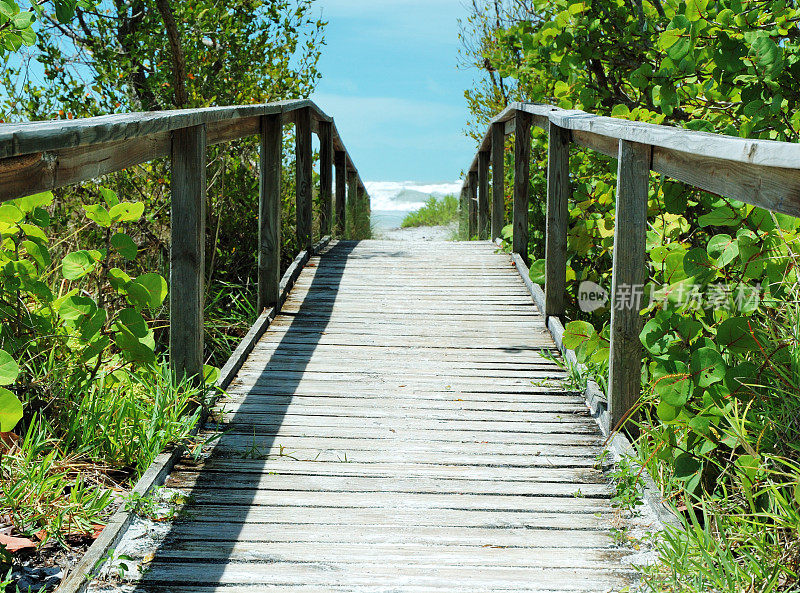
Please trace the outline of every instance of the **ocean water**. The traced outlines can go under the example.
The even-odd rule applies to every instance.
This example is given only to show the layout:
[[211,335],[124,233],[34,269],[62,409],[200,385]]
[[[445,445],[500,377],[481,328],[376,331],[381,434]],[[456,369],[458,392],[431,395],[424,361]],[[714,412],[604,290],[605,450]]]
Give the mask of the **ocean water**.
[[462,181],[425,184],[410,181],[406,182],[388,182],[374,181],[365,183],[371,202],[371,209],[373,226],[377,231],[398,228],[407,214],[417,210],[424,205],[430,196],[442,197],[449,194],[457,195],[461,188]]

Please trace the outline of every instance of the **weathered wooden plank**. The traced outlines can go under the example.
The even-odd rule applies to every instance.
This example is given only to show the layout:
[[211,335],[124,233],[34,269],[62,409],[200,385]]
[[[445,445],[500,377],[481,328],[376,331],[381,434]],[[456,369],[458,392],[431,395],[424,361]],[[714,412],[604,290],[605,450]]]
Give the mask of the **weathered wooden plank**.
[[[207,473],[179,471],[173,472],[167,482],[167,487],[204,489],[209,491],[230,488],[243,491],[250,490],[287,492],[291,490],[313,492],[405,493],[450,494],[494,495],[544,497],[572,497],[576,495],[586,498],[609,499],[613,491],[612,487],[601,478],[590,482],[489,480],[479,479],[450,479],[434,477],[394,477],[388,480],[386,476],[335,476],[320,474],[307,476],[303,475],[267,473],[243,475],[234,470],[230,472],[211,472]],[[530,540],[529,545],[536,543]]]
[[[547,116],[551,122],[561,127],[595,134],[601,136],[678,151],[694,155],[771,167],[785,167],[799,169],[800,148],[797,144],[768,140],[749,139],[721,134],[695,131],[663,125],[593,115],[577,110],[563,110],[547,106]],[[522,105],[516,108],[532,112],[542,112],[542,106]]]
[[[582,446],[553,444],[517,445],[510,443],[473,443],[457,441],[403,442],[404,451],[397,453],[386,451],[387,439],[350,439],[343,437],[330,438],[278,436],[270,444],[270,439],[253,439],[247,434],[244,439],[238,435],[232,434],[224,436],[215,454],[221,455],[237,446],[259,446],[258,455],[263,458],[284,455],[296,459],[307,459],[319,462],[330,460],[329,454],[338,455],[332,460],[337,461],[345,457],[350,461],[377,463],[397,462],[403,459],[413,459],[415,463],[442,464],[479,464],[484,463],[523,464],[542,468],[545,474],[540,480],[557,481],[558,476],[571,484],[589,481],[581,472],[593,467],[596,462],[595,456],[573,454],[581,452]],[[558,475],[549,474],[548,470],[558,468]],[[566,495],[576,494],[577,489],[573,487]],[[246,415],[241,422],[248,421]]]
[[620,558],[622,552],[609,550],[586,550],[579,556],[568,555],[560,548],[510,548],[494,547],[478,555],[474,546],[442,545],[396,544],[392,545],[345,543],[334,546],[309,542],[298,543],[288,542],[277,544],[246,542],[212,544],[195,542],[180,542],[156,554],[156,562],[171,559],[182,561],[188,560],[246,562],[272,562],[337,563],[341,565],[388,562],[395,563],[408,567],[423,564],[470,566],[501,566],[559,568],[606,568],[610,560]]
[[310,250],[313,242],[312,234],[313,204],[312,187],[313,168],[311,113],[310,109],[303,109],[295,112],[296,138],[295,156],[296,160],[296,232],[300,249]]
[[36,153],[0,159],[0,201],[12,199],[55,189],[89,179],[100,177],[111,172],[128,168],[147,161],[169,156],[171,148],[171,132],[160,132],[149,136],[105,143],[94,147],[67,148],[54,153]]
[[384,508],[360,508],[356,510],[345,507],[281,507],[255,506],[251,507],[203,505],[203,512],[186,518],[197,523],[215,523],[268,524],[276,522],[284,523],[289,522],[300,525],[323,524],[355,525],[388,524],[410,526],[429,526],[520,527],[580,530],[608,529],[608,517],[592,513],[580,513],[476,510],[472,509],[437,509],[435,513],[426,513],[419,510],[390,507]]
[[487,150],[479,153],[477,178],[478,190],[478,235],[479,239],[484,240],[489,238],[490,225],[489,206],[489,166],[490,154]]
[[[583,436],[592,437],[597,432],[590,424],[582,425],[571,423],[540,423],[525,431],[513,429],[504,431],[493,429],[489,426],[470,429],[462,427],[454,427],[447,430],[432,426],[426,427],[402,427],[394,428],[388,424],[380,427],[368,426],[369,422],[361,422],[361,426],[353,426],[357,422],[352,422],[345,426],[315,426],[309,421],[308,425],[299,425],[291,426],[275,422],[271,424],[263,423],[246,425],[238,422],[230,425],[220,425],[218,429],[227,431],[220,442],[227,442],[232,447],[246,447],[258,442],[261,447],[274,441],[274,436],[314,436],[329,438],[340,438],[350,436],[354,438],[378,438],[395,439],[399,442],[410,440],[439,440],[453,442],[475,441],[491,443],[509,443],[518,442],[522,439],[531,444],[563,444],[581,442]],[[398,452],[398,456],[395,461],[413,462],[414,460],[402,456],[402,452]],[[524,460],[528,464],[543,465],[537,459],[532,458]],[[597,439],[587,439],[594,444],[598,444]]]
[[169,583],[173,586],[195,585],[199,580],[225,586],[225,592],[233,585],[279,585],[286,587],[297,584],[309,584],[374,587],[377,582],[383,588],[394,590],[396,586],[414,586],[453,589],[453,583],[467,583],[470,590],[507,589],[540,590],[554,588],[563,591],[587,590],[594,591],[620,586],[620,575],[630,575],[633,571],[586,569],[557,569],[502,567],[479,567],[429,564],[410,567],[378,561],[374,564],[355,564],[348,570],[331,571],[326,563],[287,563],[263,562],[243,563],[153,562],[142,579],[144,583]]
[[[277,584],[241,585],[215,585],[199,586],[195,583],[181,585],[181,591],[185,593],[252,593],[256,590],[268,593],[276,591],[298,593],[342,593],[367,592],[372,591],[376,587],[375,582],[382,586],[382,581],[376,580],[372,584],[350,585],[317,585],[295,584],[288,585],[284,583]],[[451,593],[486,593],[488,585],[477,583],[455,581],[442,581],[438,585],[429,583],[422,585],[392,584],[391,589],[392,593],[438,593],[444,591]],[[533,581],[528,584],[516,583],[512,590],[518,592],[557,593],[584,591],[588,590],[572,583],[562,586],[555,586],[540,585]],[[136,592],[147,593],[163,593],[171,587],[161,584],[139,584]],[[588,589],[596,593],[596,588],[589,584]],[[98,589],[92,588],[93,593]]]
[[[182,593],[254,593],[256,589],[267,593],[275,591],[297,593],[353,593],[357,591],[366,593],[373,590],[376,585],[334,585],[276,584],[242,585],[212,585],[200,586],[193,583],[180,585]],[[454,585],[454,581],[443,581],[439,585],[428,583],[422,586],[418,585],[395,584],[391,586],[392,593],[437,593],[443,591],[451,593],[484,593],[488,590],[486,585],[467,582]],[[517,592],[561,593],[587,590],[570,583],[566,587],[539,585],[534,581],[527,585],[515,584],[513,590]],[[138,584],[136,590],[140,593],[163,593],[171,587],[161,584]],[[588,590],[596,591],[590,584]],[[92,587],[92,593],[99,590]],[[377,583],[382,584],[378,579]]]
[[[583,549],[607,549],[614,545],[610,532],[590,530],[585,531],[490,528],[462,528],[417,526],[414,530],[398,529],[390,525],[360,525],[356,535],[360,542],[376,544],[425,544],[512,547],[524,548],[532,552],[541,547],[554,547],[569,548],[578,553]],[[353,535],[337,526],[316,525],[308,527],[283,523],[267,530],[263,526],[210,524],[205,523],[194,525],[184,523],[171,526],[168,542],[210,541],[285,542],[320,542],[334,545],[351,541]]]
[[[313,110],[315,119],[330,120],[313,102],[306,100],[291,100],[265,104],[241,106],[231,106],[139,113],[119,114],[69,120],[59,120],[0,124],[0,158],[18,155],[92,145],[144,137],[149,135],[202,125],[210,125],[227,121],[254,118],[260,116],[309,108]],[[256,134],[256,129],[248,134]]]
[[[247,475],[246,479],[258,479],[251,474],[284,475],[315,475],[357,477],[379,477],[388,479],[409,478],[472,479],[476,474],[475,467],[441,464],[422,464],[397,462],[387,463],[360,463],[352,460],[345,464],[326,462],[294,460],[287,456],[264,459],[243,456],[239,458],[215,456],[196,462],[187,460],[180,464],[179,471],[201,472],[208,474],[215,472],[229,473],[234,471]],[[581,469],[578,474],[574,468],[543,467],[506,467],[497,464],[480,469],[481,479],[503,481],[599,483],[603,481],[603,473],[596,469]],[[584,437],[583,445],[589,447],[601,442],[596,438],[591,442]]]
[[609,369],[609,384],[610,414],[612,427],[618,427],[638,401],[641,387],[641,343],[639,337],[642,325],[640,311],[646,276],[646,250],[647,206],[651,147],[622,140],[619,146],[619,152],[612,278],[612,300]]
[[[438,363],[434,369],[429,361],[415,359],[397,361],[389,371],[393,374],[407,374],[411,372],[419,376],[497,377],[532,378],[530,372],[545,371],[558,373],[562,370],[558,365],[544,361],[538,365],[529,365],[525,368],[506,366],[501,368],[491,367],[485,364],[478,365],[470,362],[458,364]],[[348,373],[352,372],[334,361],[320,358],[313,361],[299,357],[274,360],[270,357],[269,359],[254,360],[242,366],[242,373],[248,374],[275,371],[293,371],[335,373]],[[362,358],[358,361],[358,372],[386,372],[386,360],[373,360],[369,358]]]
[[490,239],[493,241],[501,236],[502,230],[505,224],[505,202],[504,183],[505,179],[504,164],[505,136],[502,124],[496,123],[491,126],[492,189],[491,218],[491,228]]
[[519,253],[525,263],[529,264],[528,247],[528,217],[530,182],[530,156],[531,138],[530,133],[531,117],[528,113],[521,111],[516,113],[515,142],[514,189],[513,214],[513,253]]
[[[500,415],[521,414],[534,410],[542,412],[572,413],[581,412],[586,409],[585,403],[561,398],[543,398],[537,402],[502,402],[457,400],[393,397],[380,397],[387,407],[377,407],[372,400],[377,397],[337,396],[317,397],[304,395],[282,396],[259,394],[259,398],[223,398],[219,404],[220,409],[231,412],[239,410],[284,410],[295,414],[312,413],[319,409],[331,408],[341,412],[352,408],[354,414],[390,414],[392,410],[411,418],[417,415],[446,413],[453,417],[477,413],[485,414],[490,417],[494,414]],[[291,402],[291,410],[286,410]]]
[[203,362],[203,315],[205,256],[206,158],[206,131],[204,125],[173,131],[172,141],[170,288],[170,358],[172,370],[177,377],[195,377],[201,375]]
[[454,389],[451,385],[437,386],[424,386],[416,385],[411,388],[407,384],[395,385],[353,385],[350,390],[339,389],[334,392],[325,386],[323,382],[308,382],[286,381],[260,385],[256,384],[246,385],[234,381],[227,390],[231,398],[239,399],[245,396],[272,396],[281,397],[294,395],[323,398],[328,397],[352,397],[361,399],[394,398],[420,399],[438,401],[448,397],[454,401],[523,402],[530,404],[545,401],[557,401],[561,398],[574,401],[575,393],[564,397],[561,385],[556,382],[551,382],[546,385],[537,384],[534,389],[485,388],[475,389]]
[[280,240],[282,151],[282,127],[281,114],[262,117],[260,161],[258,275],[258,296],[257,309],[259,313],[278,303],[280,288]]
[[516,512],[547,513],[556,510],[565,514],[593,514],[609,510],[608,501],[570,495],[563,497],[510,496],[487,494],[436,494],[365,492],[320,492],[297,490],[290,493],[286,491],[254,490],[229,488],[222,498],[217,490],[197,488],[192,491],[195,506],[217,508],[224,507],[235,512],[239,506],[243,511],[264,507],[291,507],[363,509],[396,509],[425,511],[441,509],[456,510],[490,510]]

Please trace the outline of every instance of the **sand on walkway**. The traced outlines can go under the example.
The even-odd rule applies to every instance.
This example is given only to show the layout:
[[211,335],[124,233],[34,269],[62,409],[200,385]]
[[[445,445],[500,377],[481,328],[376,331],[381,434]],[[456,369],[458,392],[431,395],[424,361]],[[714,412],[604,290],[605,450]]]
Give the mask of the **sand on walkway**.
[[445,241],[453,239],[458,224],[454,223],[449,225],[435,226],[428,226],[388,229],[380,229],[375,231],[375,238],[380,239],[404,241]]

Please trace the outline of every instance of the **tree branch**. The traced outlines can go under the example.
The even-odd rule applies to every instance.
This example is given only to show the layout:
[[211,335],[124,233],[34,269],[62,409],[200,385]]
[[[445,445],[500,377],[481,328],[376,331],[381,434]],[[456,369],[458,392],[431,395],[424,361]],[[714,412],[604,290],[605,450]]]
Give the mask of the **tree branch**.
[[182,48],[180,36],[174,16],[170,5],[169,0],[156,0],[156,4],[165,26],[170,46],[173,68],[174,90],[174,100],[176,107],[182,107],[186,105],[188,98],[185,85],[186,75],[186,65],[185,56]]

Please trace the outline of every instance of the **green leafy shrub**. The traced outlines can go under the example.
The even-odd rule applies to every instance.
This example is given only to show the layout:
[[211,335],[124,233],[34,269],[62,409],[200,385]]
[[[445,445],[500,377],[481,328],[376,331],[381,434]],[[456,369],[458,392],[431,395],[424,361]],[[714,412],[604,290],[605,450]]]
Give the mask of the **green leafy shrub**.
[[199,390],[186,384],[174,385],[168,370],[157,362],[153,323],[162,316],[168,283],[158,272],[137,273],[138,244],[126,230],[135,227],[145,215],[143,202],[121,201],[113,190],[97,188],[98,202],[84,206],[78,215],[80,229],[96,242],[101,249],[80,248],[75,237],[56,239],[52,231],[53,195],[46,193],[7,202],[0,207],[0,383],[7,385],[0,392],[0,432],[18,431],[23,436],[6,438],[9,449],[2,458],[0,509],[11,516],[19,532],[34,533],[42,529],[52,537],[84,531],[103,520],[111,493],[95,471],[85,476],[81,468],[91,464],[115,473],[117,480],[136,479],[167,445],[185,440],[198,419]]

